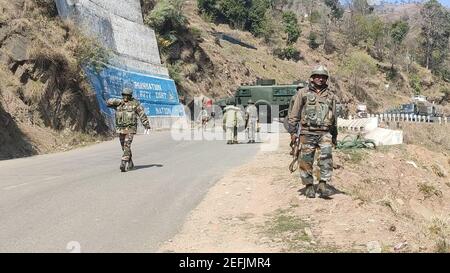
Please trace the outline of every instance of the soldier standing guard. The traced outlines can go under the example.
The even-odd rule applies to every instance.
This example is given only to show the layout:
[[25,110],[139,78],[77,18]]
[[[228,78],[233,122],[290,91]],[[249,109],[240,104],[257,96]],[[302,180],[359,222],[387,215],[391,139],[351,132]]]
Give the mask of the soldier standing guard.
[[137,130],[137,117],[139,117],[143,125],[146,129],[150,129],[149,121],[140,103],[132,97],[133,91],[129,88],[125,88],[122,92],[123,99],[112,98],[107,100],[107,106],[115,109],[116,111],[115,116],[116,130],[119,135],[119,138],[123,152],[123,154],[120,166],[120,170],[123,172],[133,169],[134,165],[132,158],[131,145]]
[[257,129],[258,115],[257,107],[254,104],[253,100],[249,99],[251,100],[248,100],[248,105],[245,111],[245,117],[246,129],[248,129],[248,139],[249,139],[248,143],[255,143],[255,138]]
[[288,130],[291,135],[291,139],[295,142],[298,125],[301,127],[299,136],[301,148],[299,162],[300,176],[303,184],[306,185],[305,194],[308,198],[315,198],[315,191],[313,183],[313,163],[316,150],[320,149],[320,156],[318,166],[320,169],[320,178],[318,188],[319,197],[327,197],[331,195],[332,191],[327,185],[331,180],[333,168],[332,157],[332,147],[336,145],[337,139],[337,126],[336,109],[337,97],[328,87],[327,82],[329,75],[327,69],[323,66],[319,66],[312,71],[309,84],[307,90],[298,90],[292,110],[289,116]]

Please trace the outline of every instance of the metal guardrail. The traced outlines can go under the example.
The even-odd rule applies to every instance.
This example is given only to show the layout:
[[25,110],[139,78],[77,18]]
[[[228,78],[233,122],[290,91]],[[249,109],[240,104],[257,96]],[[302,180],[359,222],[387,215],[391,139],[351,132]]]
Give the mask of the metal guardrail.
[[[445,116],[441,117],[431,116],[416,115],[410,114],[368,114],[368,117],[377,118],[381,122],[406,122],[427,123],[446,124],[450,123],[450,117]],[[349,115],[349,119],[354,119],[354,117],[350,116]]]

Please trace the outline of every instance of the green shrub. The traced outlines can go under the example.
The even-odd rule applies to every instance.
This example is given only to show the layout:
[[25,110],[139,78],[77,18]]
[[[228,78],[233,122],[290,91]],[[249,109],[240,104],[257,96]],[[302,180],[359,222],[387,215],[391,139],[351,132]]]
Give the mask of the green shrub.
[[91,66],[95,70],[99,72],[104,68],[104,64],[108,63],[112,53],[109,49],[104,48],[98,41],[92,38],[89,38],[79,33],[79,39],[74,49],[74,56],[79,64]]
[[314,10],[316,11],[311,12],[311,14],[309,18],[309,19],[312,24],[318,23],[319,22],[321,18],[321,13],[320,15],[319,11]]
[[291,11],[289,11],[283,13],[283,24],[286,32],[288,36],[287,39],[287,44],[290,45],[296,43],[298,39],[300,36],[300,31],[297,18],[295,13]]
[[269,11],[270,11],[270,2],[267,0],[256,0],[252,1],[252,5],[249,11],[247,24],[249,25],[248,30],[254,35],[258,37],[262,37],[268,40],[272,34],[273,25]]
[[410,87],[413,89],[415,94],[417,95],[421,94],[422,88],[421,80],[419,76],[416,74],[412,74],[411,76],[410,74],[409,83]]
[[198,8],[201,14],[216,15],[219,13],[217,3],[219,1],[215,0],[197,0],[197,2]]
[[302,57],[299,50],[291,46],[288,46],[288,47],[281,49],[283,48],[276,48],[273,52],[274,55],[281,59],[291,60],[298,61],[302,59]]
[[177,32],[181,32],[185,30],[187,23],[187,19],[183,13],[182,8],[183,0],[160,0],[156,5],[153,10],[144,17],[144,23],[148,25],[154,29],[157,33],[161,34],[165,34],[173,31]]
[[220,0],[220,11],[224,16],[232,27],[235,27],[241,29],[246,29],[248,17],[249,17],[249,11],[251,6],[251,2],[244,0]]
[[340,66],[340,72],[345,76],[349,77],[352,81],[353,87],[360,87],[362,83],[362,80],[366,79],[372,76],[377,72],[377,68],[376,61],[370,56],[366,53],[362,51],[355,51],[350,54],[350,56],[346,57],[343,62]]
[[228,24],[233,27],[249,31],[255,36],[264,38],[267,40],[271,35],[273,27],[270,11],[271,11],[271,0],[251,0],[253,1],[245,0],[197,0],[199,11],[205,20],[210,21],[223,22]]
[[182,68],[181,66],[181,62],[179,61],[180,62],[176,62],[173,64],[168,64],[167,66],[170,78],[174,80],[176,84],[180,84],[183,78]]
[[318,43],[317,38],[318,38],[316,33],[312,32],[311,31],[308,37],[308,46],[312,49],[317,49],[320,45],[320,43]]

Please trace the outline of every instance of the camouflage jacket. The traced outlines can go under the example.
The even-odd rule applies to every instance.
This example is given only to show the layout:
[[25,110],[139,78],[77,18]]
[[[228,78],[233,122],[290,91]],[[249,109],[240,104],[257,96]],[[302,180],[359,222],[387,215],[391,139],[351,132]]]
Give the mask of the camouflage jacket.
[[246,109],[245,108],[246,115],[246,119],[254,120],[258,120],[258,114],[257,107],[254,105],[248,105]]
[[130,133],[135,134],[137,130],[137,117],[139,117],[145,129],[150,127],[149,121],[145,113],[143,108],[138,100],[132,99],[126,103],[123,99],[112,98],[107,100],[107,106],[116,109],[115,117],[116,125],[116,129],[117,133],[126,134]]
[[306,90],[299,90],[295,97],[295,101],[289,114],[288,125],[289,123],[288,130],[291,134],[296,132],[296,126],[300,123],[302,133],[317,133],[330,132],[334,138],[337,136],[337,124],[336,105],[338,102],[337,96],[326,86],[321,90],[317,90],[311,83]]

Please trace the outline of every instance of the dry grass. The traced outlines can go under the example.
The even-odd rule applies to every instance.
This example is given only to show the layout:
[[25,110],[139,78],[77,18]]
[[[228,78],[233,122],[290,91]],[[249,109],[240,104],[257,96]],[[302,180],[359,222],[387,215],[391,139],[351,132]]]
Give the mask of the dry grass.
[[365,186],[367,185],[356,185],[352,187],[349,192],[350,196],[355,200],[358,200],[362,202],[363,203],[367,203],[371,202],[373,197],[373,193]]
[[403,128],[404,134],[404,142],[407,144],[414,144],[423,146],[433,151],[450,153],[450,138],[448,137],[450,134],[450,125],[428,124],[405,124]]
[[432,185],[428,183],[423,182],[418,184],[419,191],[423,194],[425,199],[429,198],[433,196],[438,196],[436,197],[442,198],[443,195],[442,192]]
[[0,66],[0,77],[1,81],[0,84],[4,86],[4,87],[8,87],[12,86],[16,87],[20,85],[20,81],[12,74],[10,70],[6,69],[8,68],[4,66]]
[[445,219],[441,219],[441,218],[436,217],[434,218],[433,218],[431,223],[428,228],[429,231],[429,235],[435,240],[435,251],[439,253],[446,253],[450,252],[450,246],[448,240],[448,239],[450,232],[447,221]]

